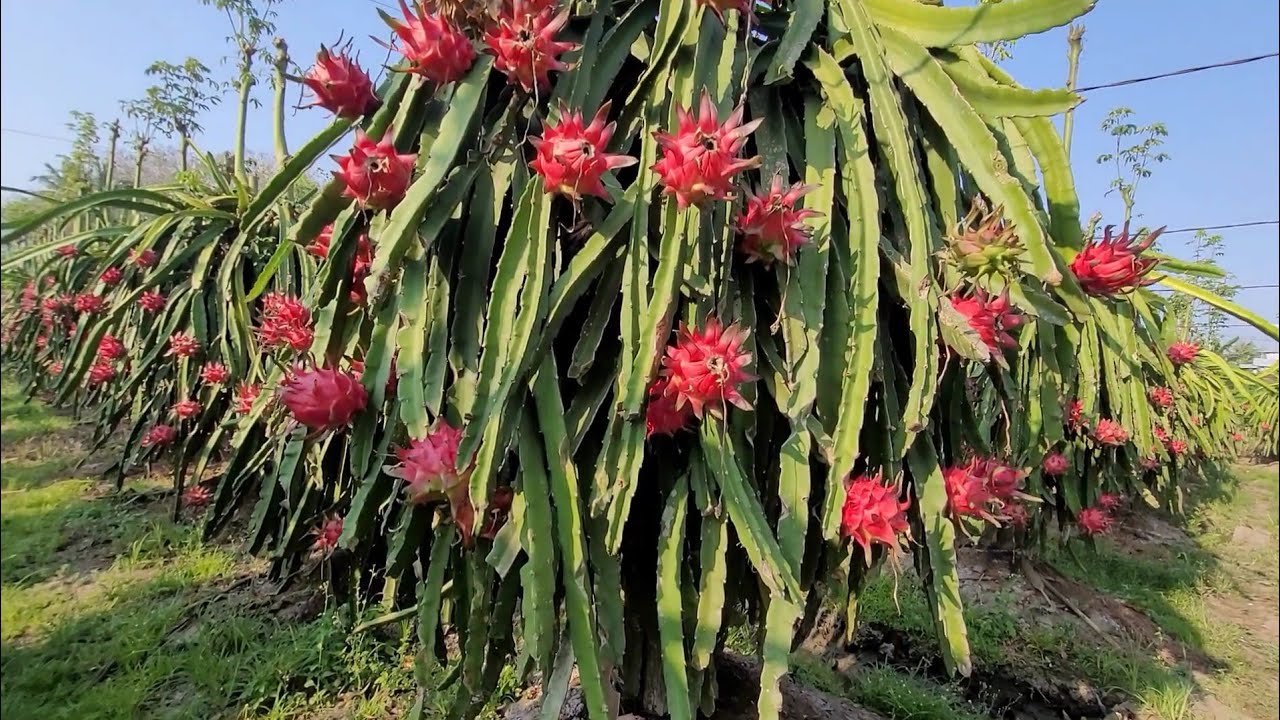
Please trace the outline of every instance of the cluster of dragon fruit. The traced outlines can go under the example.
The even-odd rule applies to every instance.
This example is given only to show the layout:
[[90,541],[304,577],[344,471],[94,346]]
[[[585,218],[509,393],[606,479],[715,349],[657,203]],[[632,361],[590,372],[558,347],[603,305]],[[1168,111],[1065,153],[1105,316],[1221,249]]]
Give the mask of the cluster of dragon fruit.
[[[661,155],[651,169],[680,209],[735,203],[736,248],[748,262],[790,265],[813,241],[815,211],[803,208],[803,197],[814,188],[780,176],[752,178],[762,159],[743,155],[761,120],[746,120],[742,105],[722,117],[706,92],[679,109],[677,123],[657,134]],[[570,13],[555,0],[512,0],[495,16],[468,14],[459,3],[417,3],[412,9],[401,0],[402,18],[387,18],[396,37],[390,47],[404,57],[399,69],[440,87],[460,80],[477,60],[476,40],[509,82],[534,98],[549,89],[551,74],[569,68],[561,57],[578,46],[559,37]],[[167,354],[176,362],[200,363],[199,382],[205,397],[225,393],[236,413],[249,413],[262,404],[275,403],[313,434],[343,432],[370,404],[358,359],[319,365],[310,355],[314,338],[312,313],[299,298],[270,292],[256,303],[256,334],[262,350],[282,358],[292,368],[275,389],[240,380],[188,331],[168,337]],[[676,329],[647,393],[646,420],[648,436],[674,436],[734,409],[752,411],[743,389],[753,381],[752,354],[745,349],[750,330],[728,318],[708,317]],[[1024,318],[1010,299],[1008,284],[1016,282],[1021,250],[1016,230],[1005,223],[1000,210],[978,204],[948,236],[947,258],[966,280],[947,300],[994,359],[1017,347]],[[575,204],[590,196],[609,203],[608,173],[638,163],[637,158],[607,151],[615,129],[607,103],[588,118],[580,108],[555,106],[538,134],[528,137],[528,166],[548,193]],[[957,522],[1023,527],[1039,501],[1023,489],[1031,468],[1011,466],[999,458],[974,455],[943,469],[948,507]],[[427,434],[398,449],[387,474],[402,481],[407,503],[447,503],[462,532],[469,534],[475,511],[457,455],[463,430],[438,418]],[[74,333],[77,324],[105,309],[109,295],[143,279],[157,261],[154,250],[133,254],[127,267],[103,267],[93,288],[61,293],[53,277],[28,285],[21,295],[20,318],[39,313],[46,371],[56,377],[65,367],[50,339]],[[395,149],[393,128],[377,139],[358,131],[349,153],[334,158],[345,195],[369,212],[388,212],[401,201],[412,181],[417,157]],[[1100,298],[1120,296],[1146,284],[1158,260],[1143,256],[1160,231],[1134,236],[1127,227],[1088,241],[1069,265],[1082,290]],[[870,557],[874,545],[897,550],[909,537],[905,492],[878,475],[860,474],[848,479],[841,531]],[[369,75],[346,49],[322,47],[304,82],[314,96],[313,105],[354,121],[381,106]],[[1068,401],[1066,423],[1071,438],[1083,440],[1100,453],[1130,442],[1130,431],[1109,418],[1085,418],[1079,401]],[[86,383],[95,388],[120,381],[129,372],[124,342],[109,333],[101,338]],[[195,394],[175,401],[170,421],[149,428],[140,443],[155,452],[175,443],[203,407]],[[1079,533],[1095,535],[1109,531],[1121,503],[1119,496],[1106,494],[1076,515]],[[362,232],[350,268],[353,303],[365,303],[363,280],[372,265],[375,241]],[[334,551],[343,519],[327,516],[312,534],[317,552]],[[1187,443],[1156,426],[1166,454],[1143,459],[1148,471],[1186,452]],[[1039,471],[1055,479],[1073,471],[1065,449],[1049,448]],[[493,516],[480,532],[492,538],[511,502],[511,490],[499,489],[487,511]],[[720,17],[729,12],[749,13],[750,0],[700,0]],[[1176,367],[1196,361],[1197,346],[1179,341],[1165,350]],[[326,262],[333,230],[330,225],[309,243],[305,251]],[[152,317],[166,309],[166,296],[150,289],[136,301]],[[1175,404],[1173,389],[1154,386],[1148,400],[1162,414]],[[198,508],[210,502],[209,488],[198,484],[185,492],[186,503]],[[60,252],[71,259],[78,248],[66,245]]]

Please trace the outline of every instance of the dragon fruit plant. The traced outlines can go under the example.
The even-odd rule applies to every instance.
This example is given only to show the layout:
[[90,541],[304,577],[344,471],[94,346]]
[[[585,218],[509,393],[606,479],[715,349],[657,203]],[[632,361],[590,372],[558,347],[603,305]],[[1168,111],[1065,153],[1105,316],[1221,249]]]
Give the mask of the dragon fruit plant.
[[[956,562],[956,539],[1012,525],[1030,543],[1051,523],[1098,535],[1116,523],[1099,498],[1146,487],[1174,503],[1179,475],[1237,451],[1235,407],[1250,402],[1276,425],[1262,391],[1206,348],[1187,349],[1150,282],[1176,284],[1148,251],[1157,234],[1124,230],[1086,239],[1066,154],[1050,119],[1080,101],[1068,90],[1025,90],[974,46],[1058,28],[1091,9],[1091,0],[946,7],[907,0],[485,0],[422,0],[382,15],[392,32],[389,78],[377,88],[347,47],[322,47],[303,77],[309,111],[334,118],[257,191],[214,169],[208,188],[108,191],[58,207],[5,235],[5,244],[48,235],[5,256],[4,267],[25,281],[5,298],[4,356],[36,392],[95,415],[96,437],[128,431],[118,472],[158,456],[172,461],[178,502],[201,508],[207,534],[222,531],[237,508],[252,506],[248,547],[269,554],[277,577],[325,562],[335,590],[416,606],[420,669],[456,662],[454,717],[475,716],[519,644],[549,697],[563,697],[571,657],[593,720],[632,710],[686,720],[716,707],[715,661],[737,607],[762,628],[761,718],[778,718],[790,647],[812,627],[825,598],[847,598],[850,617],[871,566],[908,557],[925,589],[946,668],[965,675],[971,668]],[[317,163],[333,178],[304,201],[295,183]],[[139,218],[131,229],[104,222],[123,207]],[[219,458],[220,475],[184,490]]]

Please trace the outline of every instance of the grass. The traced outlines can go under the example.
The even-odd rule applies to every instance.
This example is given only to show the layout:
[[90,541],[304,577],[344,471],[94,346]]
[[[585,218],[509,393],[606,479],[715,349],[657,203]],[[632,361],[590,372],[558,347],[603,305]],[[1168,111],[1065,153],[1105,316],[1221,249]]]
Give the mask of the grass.
[[[271,603],[231,590],[259,573],[259,566],[234,546],[202,544],[194,522],[175,524],[167,516],[168,502],[142,504],[139,493],[108,493],[95,478],[75,476],[71,471],[79,459],[74,424],[37,403],[28,404],[7,382],[0,395],[4,499],[0,507],[0,640],[0,712],[6,720],[110,718],[383,718],[409,707],[415,693],[409,632],[388,640],[375,633],[351,634],[354,618],[330,609],[311,620],[290,622],[259,607]],[[431,692],[426,716],[439,716],[453,693]],[[157,491],[168,483],[165,477],[134,481],[131,490]],[[511,672],[497,700],[509,699],[517,685]]]
[[[1190,720],[1199,694],[1210,693],[1228,707],[1260,717],[1277,717],[1275,687],[1278,667],[1275,636],[1261,643],[1242,618],[1225,618],[1216,602],[1242,596],[1242,571],[1257,576],[1248,593],[1254,600],[1264,591],[1275,605],[1278,569],[1276,536],[1280,523],[1280,484],[1273,468],[1236,467],[1234,480],[1188,500],[1186,541],[1129,547],[1104,539],[1089,549],[1076,542],[1068,551],[1051,552],[1046,558],[1066,576],[1125,601],[1144,612],[1164,634],[1227,665],[1216,673],[1200,673],[1140,642],[1121,636],[1115,644],[1105,642],[1071,615],[1028,614],[1015,594],[999,589],[974,598],[975,586],[967,585],[965,613],[975,668],[1018,677],[1037,677],[1068,685],[1073,678],[1106,692],[1121,692],[1145,710],[1145,716],[1167,720]],[[968,718],[986,711],[965,701],[963,687],[921,674],[917,668],[874,664],[841,674],[817,658],[798,653],[794,659],[796,677],[814,686],[844,696],[894,718]],[[936,642],[927,600],[909,568],[898,577],[886,572],[870,582],[859,598],[859,622],[904,631],[917,649],[932,652]],[[1240,523],[1268,532],[1270,543],[1244,548],[1232,538]],[[739,631],[737,640],[750,652],[750,636]],[[1268,609],[1257,607],[1254,625],[1265,619]]]
[[[117,495],[76,471],[83,436],[71,421],[35,403],[27,404],[5,383],[0,416],[3,456],[0,552],[0,713],[7,718],[234,718],[384,717],[406,708],[414,696],[410,641],[349,632],[356,619],[330,609],[306,621],[286,622],[226,589],[260,570],[234,546],[202,544],[192,523],[172,523],[163,504],[139,501],[165,487],[167,478],[132,480],[132,493]],[[1276,595],[1280,488],[1274,468],[1241,468],[1223,491],[1188,498],[1190,541],[1138,549],[1107,540],[1047,557],[1063,573],[1129,602],[1152,618],[1165,634],[1227,663],[1223,671],[1198,676],[1132,642],[1112,647],[1068,617],[1028,619],[1016,594],[999,589],[965,602],[974,666],[1061,680],[1073,678],[1132,697],[1152,718],[1189,720],[1198,692],[1209,691],[1230,707],[1260,717],[1276,717],[1274,685],[1280,663],[1274,639],[1260,639],[1244,617],[1224,617],[1221,603],[1262,592]],[[792,671],[798,680],[895,718],[977,720],[988,710],[967,700],[964,688],[920,669],[873,663],[844,674],[813,655],[795,654]],[[859,603],[861,621],[901,629],[923,650],[935,645],[927,602],[909,568],[900,575],[882,574],[864,590]],[[514,671],[508,667],[486,715],[520,689]],[[1269,534],[1270,543],[1243,545],[1232,537],[1240,523]],[[747,628],[731,628],[727,646],[750,654],[756,639]],[[427,716],[440,716],[450,703],[451,692],[428,693]]]
[[797,653],[792,659],[791,675],[798,681],[831,694],[846,697],[858,704],[886,715],[891,718],[910,718],[914,720],[982,720],[987,717],[980,709],[965,701],[955,692],[921,676],[882,665],[870,666],[850,675],[841,674],[820,660],[803,653]]

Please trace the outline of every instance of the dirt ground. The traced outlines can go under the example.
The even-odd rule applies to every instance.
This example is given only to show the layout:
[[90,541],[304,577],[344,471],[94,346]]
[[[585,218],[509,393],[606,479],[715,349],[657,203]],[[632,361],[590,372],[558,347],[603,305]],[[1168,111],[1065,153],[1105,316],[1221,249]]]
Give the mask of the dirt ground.
[[[826,613],[795,660],[783,689],[786,720],[934,720],[1104,718],[1147,720],[1260,720],[1277,717],[1280,617],[1277,499],[1279,467],[1274,465],[1234,467],[1236,482],[1223,492],[1189,499],[1187,516],[1177,519],[1143,506],[1127,508],[1114,534],[1090,548],[1078,543],[1037,558],[973,547],[961,550],[962,584],[975,670],[967,680],[948,677],[935,649],[928,611],[909,571],[867,589],[855,642],[845,646],[840,613]],[[396,646],[396,633],[355,635],[333,615],[317,585],[300,578],[286,588],[264,580],[265,561],[245,556],[235,544],[201,544],[191,516],[172,522],[172,497],[162,470],[131,478],[123,494],[95,477],[107,467],[98,458],[79,464],[88,439],[73,421],[33,406],[17,405],[6,391],[3,451],[4,717],[51,719],[67,717],[200,717],[289,718],[381,718],[401,716],[414,696],[409,647]],[[713,720],[754,719],[759,665],[748,655],[728,651],[718,664],[721,704]],[[531,717],[537,703],[515,701],[494,705],[491,717]],[[563,717],[574,717],[572,697]]]

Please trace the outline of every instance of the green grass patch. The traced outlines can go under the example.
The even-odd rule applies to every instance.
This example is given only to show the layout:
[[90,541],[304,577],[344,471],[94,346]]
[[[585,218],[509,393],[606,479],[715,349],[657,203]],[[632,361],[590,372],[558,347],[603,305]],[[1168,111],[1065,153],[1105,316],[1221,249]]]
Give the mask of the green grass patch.
[[[15,387],[5,382],[0,416],[4,431],[3,500],[0,511],[0,712],[6,720],[164,719],[341,717],[375,719],[401,714],[412,704],[417,687],[412,669],[413,633],[359,633],[350,631],[364,617],[350,618],[348,608],[329,608],[310,621],[285,621],[270,610],[271,597],[237,598],[234,580],[255,570],[237,547],[202,543],[197,522],[173,523],[166,497],[148,506],[137,492],[113,493],[91,479],[67,477],[79,460],[70,422],[37,402],[25,405]],[[461,684],[442,689],[448,668],[426,670],[425,717],[443,718]],[[494,720],[497,706],[516,697],[520,686],[513,668],[507,666],[499,678],[498,690],[479,716]],[[127,491],[166,488],[168,479],[131,481]],[[368,610],[370,616],[386,611],[380,607]]]
[[1083,549],[1077,544],[1068,550],[1056,549],[1048,551],[1047,558],[1062,573],[1082,583],[1095,587],[1137,606],[1173,637],[1198,649],[1207,649],[1206,628],[1196,620],[1203,615],[1203,594],[1223,582],[1215,573],[1216,559],[1209,553],[1193,546],[1176,548],[1153,560],[1128,555],[1109,540],[1103,538],[1096,542],[1094,549]]
[[803,653],[798,653],[792,656],[792,675],[797,681],[831,694],[845,697],[858,704],[884,714],[891,718],[910,718],[914,720],[981,720],[989,717],[978,708],[967,702],[953,689],[916,675],[885,666],[861,666],[848,675],[839,673],[818,659]]
[[[1188,537],[1182,540],[1145,540],[1139,545],[1103,538],[1090,547],[1076,541],[1070,548],[1048,550],[1045,557],[1066,576],[1125,601],[1144,612],[1168,636],[1231,666],[1207,679],[1208,688],[1234,708],[1253,707],[1255,715],[1262,695],[1274,696],[1274,677],[1280,665],[1280,654],[1273,645],[1259,650],[1243,626],[1216,617],[1208,601],[1215,596],[1241,593],[1241,570],[1262,576],[1261,586],[1275,593],[1278,570],[1276,537],[1280,532],[1280,475],[1273,466],[1236,468],[1236,477],[1193,486],[1186,500]],[[1004,667],[1012,677],[1024,672],[1064,684],[1076,677],[1103,691],[1119,690],[1134,698],[1152,717],[1168,720],[1189,719],[1199,688],[1189,669],[1123,637],[1111,645],[1073,619],[1038,617],[1017,606],[1016,596],[996,592],[979,598],[966,596],[965,614],[975,667],[989,671]],[[820,663],[800,661],[806,682],[844,688],[843,694],[893,717],[963,717],[946,686],[898,668],[882,667],[857,672],[865,681],[837,676]],[[928,653],[937,643],[926,597],[909,569],[896,578],[888,571],[870,580],[858,598],[859,621],[898,629]],[[1242,526],[1270,534],[1271,543],[1241,544],[1234,535]],[[942,698],[936,708],[919,691]],[[1250,641],[1253,655],[1241,652]],[[855,690],[852,682],[871,683]],[[1273,703],[1263,715],[1274,716]],[[1256,580],[1251,597],[1260,591]]]
[[43,435],[51,435],[64,431],[73,426],[73,422],[66,417],[49,412],[45,406],[37,401],[28,401],[17,385],[6,381],[0,385],[0,406],[4,407],[0,420],[0,445],[7,447],[12,443],[16,443]]

